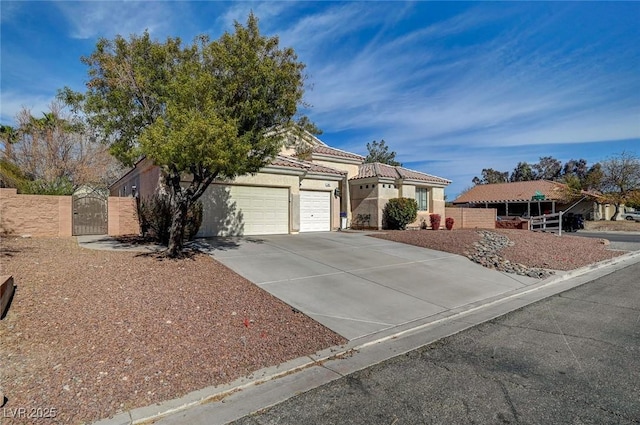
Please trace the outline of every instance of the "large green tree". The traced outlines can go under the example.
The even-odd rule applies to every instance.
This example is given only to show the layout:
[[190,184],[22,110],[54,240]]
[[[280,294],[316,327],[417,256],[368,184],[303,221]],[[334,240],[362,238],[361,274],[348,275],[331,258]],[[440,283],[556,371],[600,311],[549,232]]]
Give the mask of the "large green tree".
[[88,91],[82,95],[65,88],[62,95],[67,101],[83,108],[91,123],[101,131],[102,139],[110,143],[112,153],[129,165],[143,154],[161,167],[164,183],[169,194],[172,208],[172,222],[167,252],[168,256],[179,256],[182,250],[187,212],[216,178],[227,179],[257,171],[279,152],[282,142],[279,130],[292,124],[304,92],[304,67],[292,48],[280,48],[278,37],[267,37],[260,34],[257,18],[251,13],[245,26],[236,21],[234,33],[225,33],[216,42],[200,35],[192,44],[184,45],[179,38],[169,38],[164,42],[154,41],[146,31],[142,36],[132,36],[127,40],[118,35],[114,40],[101,39],[91,55],[82,59],[89,68]]
[[396,156],[395,150],[390,152],[388,147],[384,139],[379,142],[375,140],[371,143],[367,143],[368,154],[365,159],[365,163],[373,163],[377,162],[394,166],[402,166],[402,164],[395,160]]
[[491,168],[487,169],[482,169],[482,178],[477,177],[477,176],[472,179],[473,185],[490,184],[505,183],[509,181],[509,172],[501,172]]
[[545,157],[540,157],[538,163],[532,165],[534,172],[535,180],[548,180],[555,181],[560,177],[562,169],[562,163],[558,160],[550,156]]
[[526,162],[518,162],[517,166],[514,169],[508,181],[512,182],[529,181],[534,180],[534,174],[530,164]]

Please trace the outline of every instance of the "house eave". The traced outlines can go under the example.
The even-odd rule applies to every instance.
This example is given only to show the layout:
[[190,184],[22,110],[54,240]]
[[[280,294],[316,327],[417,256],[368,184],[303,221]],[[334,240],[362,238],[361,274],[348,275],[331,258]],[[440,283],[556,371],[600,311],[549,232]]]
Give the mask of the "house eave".
[[307,170],[299,168],[287,167],[269,165],[260,169],[259,173],[274,174],[283,175],[304,176],[307,172]]
[[356,165],[362,164],[363,160],[353,158],[349,158],[331,155],[320,154],[316,153],[311,153],[311,160],[317,160],[333,162],[340,163]]
[[445,188],[451,183],[446,183],[429,181],[413,179],[402,179],[402,183],[404,184],[408,184],[416,186],[424,186],[441,188]]
[[322,180],[337,181],[341,181],[343,180],[345,176],[343,175],[331,174],[327,173],[311,172],[307,172],[303,177],[303,179]]

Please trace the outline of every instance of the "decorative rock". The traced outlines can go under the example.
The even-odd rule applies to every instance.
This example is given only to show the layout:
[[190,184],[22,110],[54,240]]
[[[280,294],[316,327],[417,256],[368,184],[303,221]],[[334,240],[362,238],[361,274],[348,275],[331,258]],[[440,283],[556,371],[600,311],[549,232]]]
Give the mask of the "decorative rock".
[[509,246],[513,246],[514,242],[509,240],[506,236],[497,233],[484,230],[477,231],[483,237],[480,241],[474,243],[475,251],[467,255],[467,258],[485,267],[499,271],[542,279],[553,275],[553,271],[537,268],[530,268],[518,263],[512,263],[501,256],[499,252],[503,249]]

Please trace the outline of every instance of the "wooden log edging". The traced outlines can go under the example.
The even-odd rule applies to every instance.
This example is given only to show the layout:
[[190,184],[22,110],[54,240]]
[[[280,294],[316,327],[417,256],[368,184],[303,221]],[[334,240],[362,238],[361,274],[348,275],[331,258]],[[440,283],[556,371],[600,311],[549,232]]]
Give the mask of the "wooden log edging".
[[12,276],[0,276],[0,319],[4,318],[7,309],[14,293],[15,288],[14,281]]

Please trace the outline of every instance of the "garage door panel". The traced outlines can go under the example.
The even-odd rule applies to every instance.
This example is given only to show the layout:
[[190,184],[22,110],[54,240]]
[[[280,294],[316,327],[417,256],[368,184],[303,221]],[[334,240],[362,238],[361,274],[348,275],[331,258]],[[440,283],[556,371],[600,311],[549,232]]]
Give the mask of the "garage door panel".
[[228,186],[216,185],[209,188],[203,197],[204,210],[203,215],[203,223],[198,235],[206,237],[215,236],[263,235],[270,234],[285,234],[289,232],[289,193],[287,188],[277,188],[250,186]]
[[307,191],[300,191],[300,232],[327,231],[331,231],[331,210],[330,206],[331,192]]

